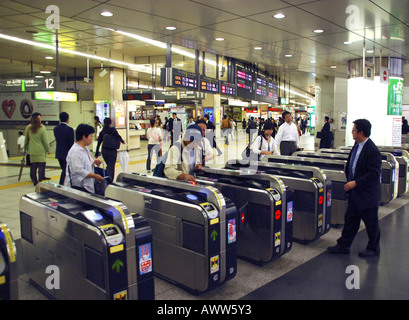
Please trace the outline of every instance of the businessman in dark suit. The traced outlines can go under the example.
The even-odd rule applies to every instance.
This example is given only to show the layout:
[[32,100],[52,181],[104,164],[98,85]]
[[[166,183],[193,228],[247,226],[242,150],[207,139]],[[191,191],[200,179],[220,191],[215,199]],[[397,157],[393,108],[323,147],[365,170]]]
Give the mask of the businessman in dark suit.
[[218,153],[218,156],[222,154],[222,152],[218,146],[217,145],[215,138],[215,130],[216,128],[213,122],[209,120],[209,116],[210,115],[206,114],[204,115],[204,119],[206,123],[207,132],[206,134],[206,138],[208,138],[214,149],[215,147]]
[[168,127],[169,125],[169,131],[171,135],[171,146],[180,139],[181,134],[183,131],[182,127],[182,123],[180,119],[178,118],[176,113],[172,113],[172,118],[169,119]]
[[61,112],[59,116],[60,120],[60,124],[54,128],[54,134],[56,142],[56,151],[55,156],[58,160],[62,170],[59,183],[60,185],[64,184],[66,169],[66,159],[68,152],[72,146],[74,142],[74,129],[68,126],[69,120],[69,115],[65,112]]
[[353,138],[356,142],[350,153],[346,166],[345,171],[347,178],[347,182],[344,187],[348,197],[348,205],[345,217],[345,222],[341,237],[337,241],[337,245],[333,247],[329,247],[328,251],[332,253],[349,253],[351,245],[359,229],[361,220],[363,220],[365,225],[369,240],[365,251],[358,252],[360,257],[371,257],[380,255],[380,233],[378,217],[378,212],[381,196],[381,166],[382,160],[381,155],[377,147],[369,137],[371,133],[371,125],[369,121],[365,119],[358,119],[353,122],[354,124],[352,131]]

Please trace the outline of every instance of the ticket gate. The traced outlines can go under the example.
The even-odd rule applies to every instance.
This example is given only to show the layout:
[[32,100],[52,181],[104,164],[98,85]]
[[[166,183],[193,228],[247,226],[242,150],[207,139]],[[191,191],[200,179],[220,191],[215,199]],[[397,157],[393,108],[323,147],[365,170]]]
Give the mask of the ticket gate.
[[36,188],[36,192],[23,195],[20,202],[21,235],[23,264],[32,284],[50,298],[55,299],[114,300],[137,300],[154,299],[154,284],[151,246],[152,240],[152,233],[145,219],[137,214],[131,215],[128,210],[122,203],[59,185],[48,183],[39,183]]
[[[399,176],[399,165],[396,159],[393,155],[389,153],[385,153],[381,152],[382,157],[381,174],[380,181],[381,179],[381,204],[384,205],[397,197],[398,193],[398,179],[395,178]],[[316,158],[345,161],[346,164],[350,152],[340,152],[340,150],[332,149],[339,151],[334,153],[322,152],[296,152],[292,155],[300,157]]]
[[[382,158],[382,175],[381,179],[382,183],[382,190],[385,194],[385,202],[381,201],[381,203],[386,203],[394,199],[398,196],[399,190],[399,163],[396,158],[392,153],[388,152],[382,152],[380,149]],[[318,152],[322,154],[334,154],[336,155],[340,154],[349,156],[350,151],[337,149],[319,149]],[[384,163],[385,160],[388,163]]]
[[235,205],[238,211],[239,215],[237,230],[237,255],[241,258],[258,263],[263,263],[271,261],[290,251],[292,247],[293,207],[292,192],[289,188],[285,186],[281,179],[269,174],[245,174],[237,170],[203,168],[202,170],[196,173],[196,180],[197,184],[214,186],[219,189],[222,194],[230,199]]
[[264,173],[272,174],[281,179],[287,187],[293,190],[294,213],[293,224],[293,240],[300,243],[307,244],[319,238],[330,230],[331,214],[331,205],[332,183],[320,169],[316,167],[298,166],[289,165],[264,162],[257,162],[257,170],[249,169],[249,166],[253,167],[254,163],[250,165],[248,161],[234,160],[229,160],[225,166],[228,169],[238,169],[247,174]]
[[[399,164],[398,192],[398,197],[403,196],[409,189],[409,152],[402,147],[382,146],[378,146],[378,149],[382,152],[387,152],[392,153],[395,157]],[[339,149],[343,151],[348,150],[350,153],[351,147],[340,147]]]
[[0,223],[0,300],[18,300],[18,273],[16,248],[15,243],[11,235],[9,228],[4,224]]
[[345,162],[338,160],[316,159],[291,156],[282,156],[266,155],[262,160],[266,162],[288,164],[300,166],[311,166],[320,168],[331,181],[332,183],[332,189],[331,198],[332,202],[331,219],[331,227],[340,228],[344,223],[344,218],[348,203],[346,193],[344,189],[344,186],[347,181],[344,170]]
[[233,203],[222,195],[218,189],[210,186],[199,186],[188,183],[138,174],[120,173],[115,183],[108,185],[104,196],[124,202],[130,210],[139,212],[147,219],[152,229],[153,237],[153,259],[155,266],[155,275],[175,284],[193,293],[198,294],[219,286],[236,275],[237,267],[236,233],[234,229],[237,224],[237,210]]

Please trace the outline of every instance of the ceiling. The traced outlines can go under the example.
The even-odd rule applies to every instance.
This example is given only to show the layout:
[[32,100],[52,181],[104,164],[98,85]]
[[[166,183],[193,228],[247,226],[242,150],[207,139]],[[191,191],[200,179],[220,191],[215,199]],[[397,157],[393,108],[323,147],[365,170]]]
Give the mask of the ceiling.
[[[127,69],[128,77],[152,83],[152,67],[158,69],[164,66],[166,49],[148,43],[120,33],[116,30],[171,44],[176,48],[181,48],[193,55],[195,49],[206,52],[206,59],[215,60],[215,54],[249,61],[290,83],[292,87],[308,92],[314,92],[316,78],[324,80],[324,76],[347,77],[347,61],[362,58],[364,42],[366,50],[376,50],[368,55],[399,57],[406,60],[409,55],[409,0],[191,0],[23,0],[0,0],[0,34],[11,36],[55,46],[55,30],[47,28],[46,23],[51,14],[44,12],[50,3],[57,6],[60,12],[59,47],[110,59],[104,62],[104,67],[113,66]],[[29,76],[45,69],[55,72],[55,60],[46,60],[45,56],[55,56],[55,50],[30,45],[0,38],[0,78]],[[87,74],[86,58],[61,52],[59,56],[60,76],[72,77],[76,67],[76,75],[83,77]],[[173,66],[188,71],[194,71],[194,59],[173,52],[172,58]],[[97,58],[90,58],[90,68],[100,68],[101,61]],[[212,76],[216,67],[206,64],[206,74]],[[103,17],[100,13],[106,10],[114,14],[110,17]],[[272,16],[278,13],[286,14],[285,18],[277,19]],[[177,27],[174,31],[165,30],[166,25]],[[125,66],[115,63],[112,59],[130,64]],[[142,72],[133,65],[139,65],[148,71]],[[323,29],[322,33],[313,33],[317,29]],[[405,86],[409,81],[409,75],[406,75]],[[225,41],[215,41],[220,36]],[[408,63],[404,73],[409,73]]]

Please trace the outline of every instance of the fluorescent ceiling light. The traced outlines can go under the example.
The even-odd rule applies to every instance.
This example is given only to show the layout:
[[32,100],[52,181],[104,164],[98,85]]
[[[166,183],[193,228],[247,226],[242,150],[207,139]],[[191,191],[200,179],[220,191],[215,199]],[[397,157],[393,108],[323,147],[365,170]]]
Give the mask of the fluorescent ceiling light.
[[319,34],[319,33],[323,33],[325,31],[322,29],[316,29],[312,32]]
[[338,67],[334,66],[336,65],[332,65],[330,68],[334,69]]
[[370,53],[374,53],[374,50],[368,50],[365,52]]
[[104,11],[100,13],[100,15],[105,17],[109,17],[113,16],[113,13],[112,13],[108,11]]
[[292,57],[292,54],[286,54],[285,57]]
[[262,50],[262,47],[258,46],[254,47],[255,50]]
[[221,37],[218,37],[214,39],[217,41],[224,41],[225,39]]
[[41,70],[40,73],[45,74],[50,74],[51,72],[52,71],[45,70]]
[[343,43],[347,45],[354,43],[351,41],[344,41]]
[[277,19],[282,19],[286,17],[286,15],[282,13],[278,13],[273,16],[273,17]]
[[316,60],[311,60],[311,63],[314,64],[316,63]]
[[54,58],[51,56],[46,56],[45,59],[49,60],[53,60]]
[[166,30],[171,30],[172,31],[178,29],[174,26],[168,26],[167,25]]

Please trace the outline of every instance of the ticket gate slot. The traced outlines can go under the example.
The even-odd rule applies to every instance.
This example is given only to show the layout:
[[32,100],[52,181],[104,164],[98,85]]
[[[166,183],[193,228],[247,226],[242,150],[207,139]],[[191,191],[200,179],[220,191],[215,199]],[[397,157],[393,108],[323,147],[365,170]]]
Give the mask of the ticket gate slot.
[[[293,207],[294,211],[293,220],[293,241],[306,244],[316,240],[329,231],[331,218],[331,199],[326,200],[327,196],[331,196],[331,182],[325,176],[321,176],[325,183],[313,176],[314,174],[321,175],[322,173],[318,168],[312,167],[301,167],[263,162],[257,162],[258,170],[253,173],[265,173],[272,174],[282,180],[286,186],[293,190]],[[242,170],[249,165],[238,160],[231,160],[226,163],[226,168],[231,169],[238,169]]]
[[[135,242],[135,226],[128,210],[122,203],[94,196],[77,190],[48,183],[39,183],[35,193],[27,194],[20,199],[20,214],[22,238],[22,249],[24,253],[24,266],[30,278],[30,282],[49,297],[55,299],[96,299],[101,300],[154,299],[153,276],[153,270],[149,273],[150,281],[146,279],[142,286],[145,290],[143,294],[138,295],[137,262]],[[47,279],[49,275],[45,271],[49,265],[57,266],[59,271],[60,285],[56,288],[47,286]],[[152,233],[146,229],[138,231],[146,234]]]
[[[391,154],[381,152],[382,157],[381,174],[380,178],[381,184],[381,205],[386,204],[397,197],[398,191],[398,179],[395,178],[399,176],[398,175],[399,166],[397,164],[396,159],[393,159]],[[294,156],[303,157],[323,159],[339,160],[347,162],[348,157],[350,153],[340,152],[336,149],[319,149],[321,150],[325,150],[325,152],[297,152],[293,154]],[[330,154],[329,150],[335,150]]]
[[271,261],[290,251],[292,246],[292,213],[293,207],[291,190],[285,186],[283,182],[276,177],[267,174],[247,175],[237,170],[203,168],[201,172],[197,172],[197,183],[207,185],[212,185],[216,187],[221,191],[223,195],[231,199],[237,208],[239,213],[238,222],[237,253],[239,257],[256,263],[263,263]]
[[17,256],[15,244],[9,229],[5,224],[0,223],[0,300],[18,300],[18,279]]
[[233,203],[224,197],[216,188],[198,186],[187,183],[137,174],[121,173],[118,177],[116,182],[108,186],[105,193],[106,197],[123,201],[133,211],[138,210],[151,226],[153,235],[153,257],[156,275],[195,294],[199,294],[217,287],[226,281],[235,277],[237,270],[236,230],[234,230],[237,225],[237,211]]
[[347,181],[344,169],[345,165],[344,161],[337,160],[317,159],[307,158],[292,156],[280,156],[268,155],[263,158],[263,161],[267,162],[307,166],[319,167],[332,182],[331,198],[332,202],[331,221],[331,227],[340,228],[344,223],[344,218],[348,203],[347,199],[347,195],[344,189],[344,186]]

